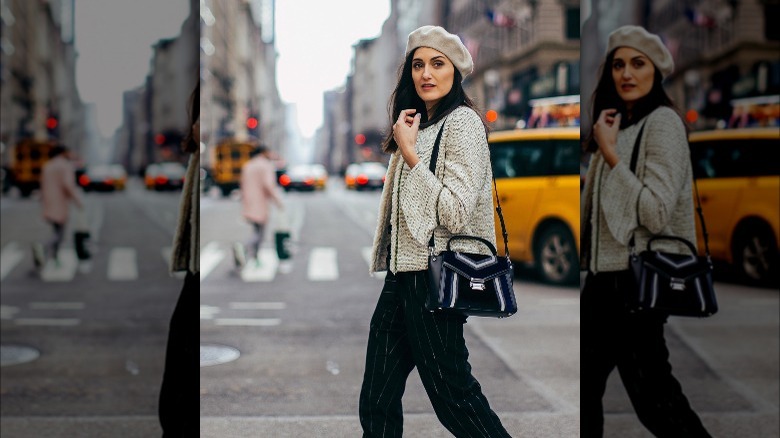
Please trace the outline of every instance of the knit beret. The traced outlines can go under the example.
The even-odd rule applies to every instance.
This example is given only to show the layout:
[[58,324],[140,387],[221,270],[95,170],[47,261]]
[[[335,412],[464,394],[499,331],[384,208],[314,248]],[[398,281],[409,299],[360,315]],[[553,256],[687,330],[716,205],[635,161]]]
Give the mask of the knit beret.
[[661,40],[659,36],[650,33],[642,27],[633,25],[627,25],[619,28],[609,34],[607,53],[611,53],[615,49],[619,47],[629,47],[637,50],[646,55],[660,72],[663,78],[665,78],[674,71],[674,63],[671,54]]
[[470,54],[458,36],[452,34],[448,32],[443,28],[439,26],[426,25],[415,30],[409,34],[405,54],[406,58],[411,52],[420,47],[428,47],[436,50],[444,54],[460,72],[464,80],[473,70],[473,62]]

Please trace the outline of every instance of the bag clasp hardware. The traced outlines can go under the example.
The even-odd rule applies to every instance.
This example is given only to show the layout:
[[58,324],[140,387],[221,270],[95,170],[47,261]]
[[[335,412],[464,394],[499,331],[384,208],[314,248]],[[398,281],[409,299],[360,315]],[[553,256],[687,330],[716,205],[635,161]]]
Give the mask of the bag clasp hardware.
[[484,280],[480,279],[471,278],[470,281],[470,286],[472,290],[477,290],[484,291],[485,289]]
[[670,286],[672,290],[679,291],[684,291],[686,288],[685,282],[683,279],[677,278],[672,277],[670,280]]

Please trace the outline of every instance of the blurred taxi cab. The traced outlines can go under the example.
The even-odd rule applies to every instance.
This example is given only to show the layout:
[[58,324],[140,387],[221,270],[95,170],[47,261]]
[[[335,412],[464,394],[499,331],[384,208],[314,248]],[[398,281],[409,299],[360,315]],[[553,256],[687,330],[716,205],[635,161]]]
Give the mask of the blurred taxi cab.
[[278,181],[285,191],[297,190],[298,191],[312,191],[324,188],[327,180],[327,173],[323,165],[317,164],[300,164],[291,166],[280,175]]
[[371,189],[376,189],[381,190],[383,187],[387,170],[386,166],[379,162],[365,162],[361,163],[353,163],[348,166],[345,172],[345,188],[358,190]]
[[85,171],[79,175],[78,180],[79,185],[86,191],[107,191],[124,190],[126,185],[127,173],[121,165],[93,165],[87,167]]
[[232,138],[226,138],[221,141],[214,147],[210,149],[211,156],[210,157],[211,168],[209,170],[212,182],[214,186],[218,187],[222,195],[226,197],[234,190],[239,188],[242,166],[251,158],[252,152],[257,146],[256,142],[252,140],[239,140]]
[[162,191],[165,190],[177,190],[183,187],[186,168],[182,163],[176,162],[164,162],[151,164],[147,167],[144,178],[146,188],[150,190]]
[[[776,153],[780,143],[780,130],[776,127],[764,128],[746,128],[692,132],[689,137],[694,175],[696,179],[708,236],[710,253],[713,258],[730,263],[745,280],[757,283],[772,282],[778,280],[780,236],[780,165]],[[701,227],[697,219],[698,245],[700,252],[705,253]]]
[[[579,213],[580,191],[580,128],[575,126],[498,131],[490,133],[489,140],[492,166],[507,230],[509,251],[512,260],[534,267],[542,281],[552,284],[575,284],[579,279],[579,248],[580,228]],[[496,234],[499,251],[503,252],[503,241],[499,219],[496,214]]]
[[19,190],[22,197],[28,197],[32,192],[40,187],[40,179],[43,166],[50,158],[51,152],[55,144],[53,141],[41,141],[25,138],[11,148],[9,155],[10,159],[9,173],[7,177],[10,185],[16,186]]

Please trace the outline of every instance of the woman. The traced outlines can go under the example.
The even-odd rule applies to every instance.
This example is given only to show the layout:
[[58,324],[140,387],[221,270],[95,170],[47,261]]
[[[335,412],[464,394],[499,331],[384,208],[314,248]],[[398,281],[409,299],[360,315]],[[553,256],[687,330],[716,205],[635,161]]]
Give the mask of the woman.
[[[678,236],[696,243],[692,191],[692,173],[685,124],[662,87],[662,80],[673,71],[673,60],[659,37],[638,26],[624,26],[611,33],[600,79],[593,97],[593,115],[598,117],[586,145],[595,150],[590,163],[583,192],[581,217],[583,222],[582,264],[588,271],[581,298],[581,424],[583,437],[601,437],[603,432],[603,414],[601,401],[609,374],[616,367],[641,422],[655,435],[661,437],[709,437],[695,412],[691,408],[677,380],[672,376],[663,331],[668,314],[631,314],[624,308],[623,296],[633,287],[628,269],[629,242],[633,236],[637,248],[644,248],[651,236],[660,234]],[[639,129],[643,129],[635,175],[630,169],[630,160]],[[654,243],[653,247],[671,252],[688,253],[686,248],[676,242],[664,245]]]
[[164,437],[199,436],[199,333],[200,329],[199,310],[199,155],[200,146],[199,105],[199,81],[190,97],[188,110],[191,129],[182,143],[183,150],[192,154],[190,157],[179,209],[179,217],[174,238],[171,260],[171,272],[186,271],[183,287],[171,318],[164,371],[158,410]]
[[[360,420],[366,437],[402,436],[403,416],[401,402],[408,374],[416,367],[439,420],[456,436],[489,437],[509,436],[483,394],[479,384],[471,374],[463,333],[465,317],[428,312],[425,308],[428,243],[433,233],[437,251],[441,251],[452,234],[466,234],[481,237],[495,244],[493,208],[491,192],[492,174],[485,125],[460,83],[474,69],[471,57],[459,38],[440,27],[424,26],[410,33],[398,83],[391,98],[392,133],[384,140],[384,151],[392,153],[380,205],[378,225],[373,247],[371,272],[388,271],[370,326],[365,374],[360,397]],[[429,170],[430,157],[437,134],[443,128],[435,174]],[[478,244],[452,245],[466,252],[487,253],[487,249]]]

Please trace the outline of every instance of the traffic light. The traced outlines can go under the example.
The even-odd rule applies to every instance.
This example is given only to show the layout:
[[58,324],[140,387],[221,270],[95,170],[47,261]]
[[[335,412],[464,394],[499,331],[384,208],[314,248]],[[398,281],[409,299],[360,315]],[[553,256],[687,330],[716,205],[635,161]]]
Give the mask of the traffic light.
[[355,136],[355,143],[359,145],[364,145],[366,142],[366,137],[364,134],[360,133]]
[[246,125],[248,129],[248,134],[255,137],[259,137],[259,118],[256,114],[251,114],[246,121]]
[[59,138],[59,123],[58,119],[55,114],[50,114],[47,118],[45,122],[46,127],[49,138]]

